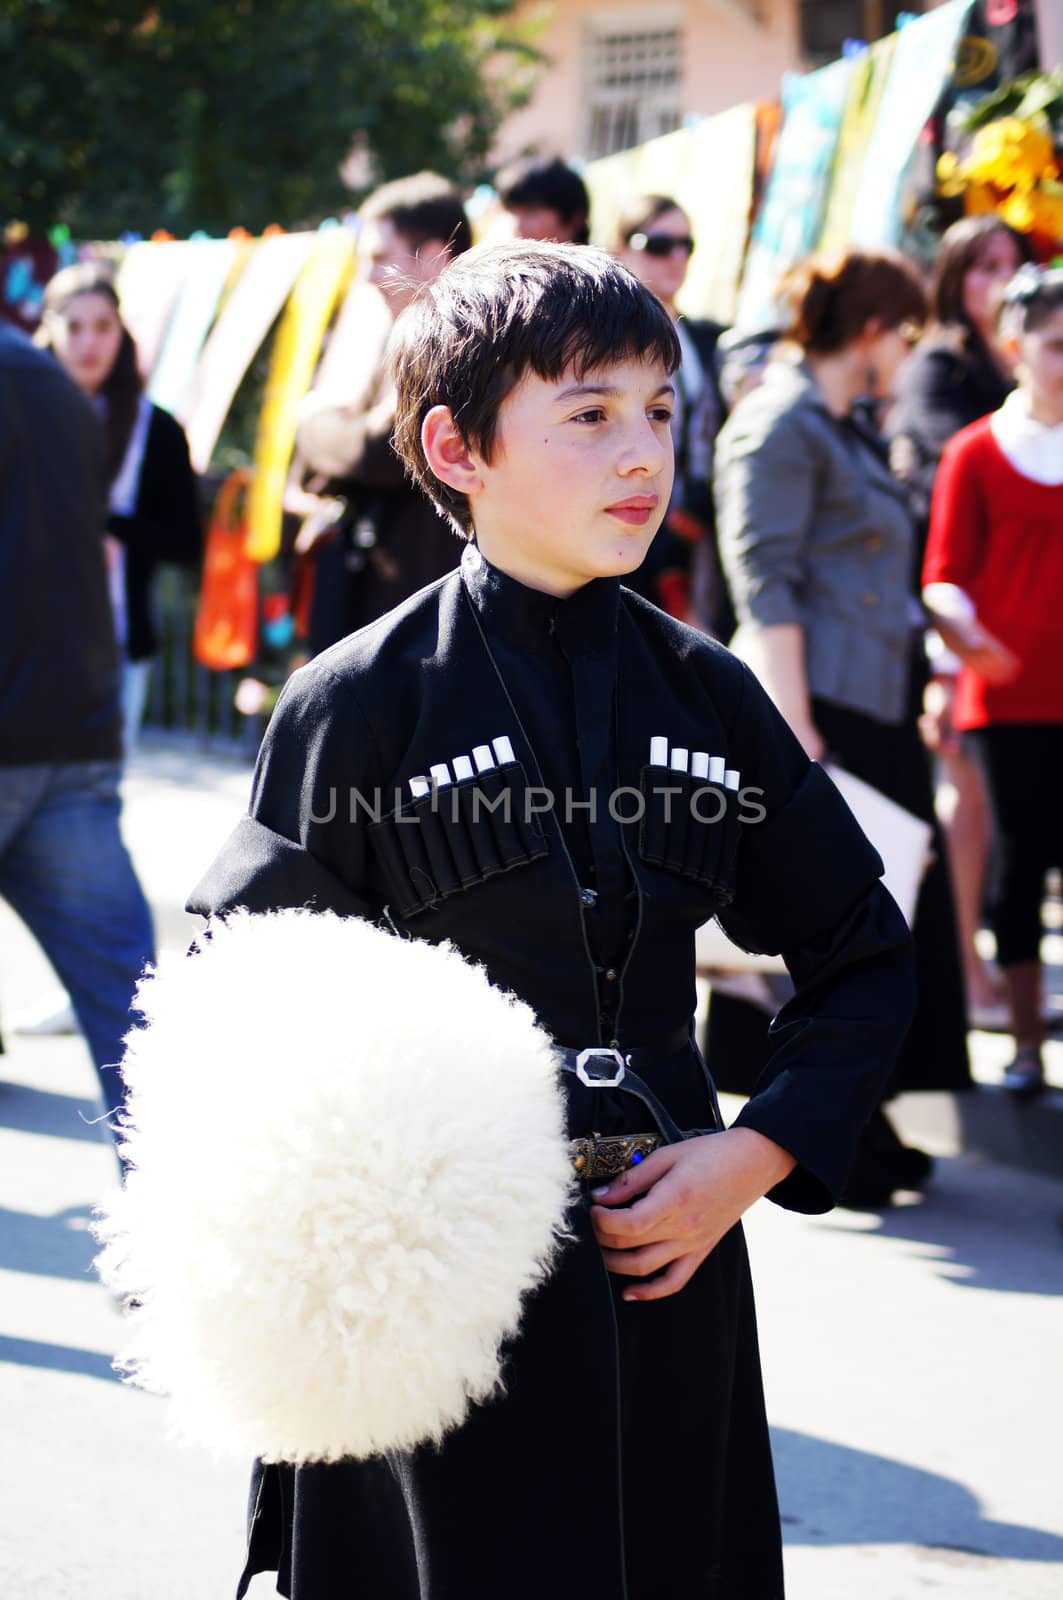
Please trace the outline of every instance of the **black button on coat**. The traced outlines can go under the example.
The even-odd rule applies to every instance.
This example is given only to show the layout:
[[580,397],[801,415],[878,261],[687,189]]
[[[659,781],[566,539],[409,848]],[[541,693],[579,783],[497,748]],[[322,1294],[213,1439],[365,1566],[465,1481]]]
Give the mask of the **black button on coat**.
[[[740,1120],[788,1148],[800,1165],[770,1196],[795,1210],[825,1211],[842,1185],[859,1130],[889,1073],[912,1007],[911,946],[901,915],[878,881],[882,866],[829,781],[806,757],[751,675],[729,653],[609,580],[597,580],[562,602],[514,582],[468,548],[460,569],[313,661],[288,684],[263,743],[249,811],[190,902],[201,912],[308,904],[390,920],[404,933],[454,943],[530,1004],[560,1044],[654,1047],[642,1072],[682,1128],[712,1126],[712,1102],[688,1031],[694,1008],[694,929],[715,913],[746,948],[784,952],[798,990],[775,1024],[775,1052]],[[580,1207],[562,1264],[531,1302],[506,1366],[506,1397],[475,1412],[440,1448],[372,1462],[255,1469],[247,1572],[279,1570],[281,1593],[303,1600],[539,1600],[544,1588],[639,1600],[771,1600],[782,1593],[780,1540],[745,1244],[735,1227],[678,1295],[648,1305],[623,1303]],[[570,1095],[570,1133],[646,1130],[648,1112],[629,1095],[576,1087]],[[716,822],[718,790],[648,763],[652,737],[724,759],[741,783]],[[514,760],[417,798],[409,783],[501,737],[510,740]],[[496,808],[477,810],[477,788]]]

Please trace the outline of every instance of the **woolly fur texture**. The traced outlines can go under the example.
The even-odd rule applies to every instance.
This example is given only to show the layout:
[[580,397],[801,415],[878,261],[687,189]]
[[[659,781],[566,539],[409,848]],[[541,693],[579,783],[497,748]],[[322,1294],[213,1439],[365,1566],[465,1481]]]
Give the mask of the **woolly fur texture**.
[[131,1094],[125,1149],[134,1169],[98,1222],[101,1276],[117,1294],[136,1298],[119,1363],[140,1386],[170,1394],[174,1430],[219,1452],[298,1461],[368,1455],[438,1439],[498,1389],[501,1342],[516,1333],[522,1301],[549,1269],[572,1191],[561,1098],[548,1038],[525,1005],[499,992],[453,948],[400,939],[359,920],[292,909],[267,915],[232,914],[192,958],[176,957],[140,985],[137,1002],[148,1023],[128,1036],[124,1070]]

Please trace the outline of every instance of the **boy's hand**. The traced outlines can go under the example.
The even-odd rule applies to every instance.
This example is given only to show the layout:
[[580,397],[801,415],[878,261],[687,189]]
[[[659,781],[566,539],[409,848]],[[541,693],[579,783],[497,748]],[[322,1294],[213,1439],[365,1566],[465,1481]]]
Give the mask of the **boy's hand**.
[[797,1161],[782,1148],[751,1128],[734,1128],[662,1148],[600,1190],[593,1191],[592,1222],[609,1272],[640,1279],[666,1268],[658,1278],[624,1290],[625,1301],[662,1299],[681,1290],[711,1251],[754,1202],[792,1171]]

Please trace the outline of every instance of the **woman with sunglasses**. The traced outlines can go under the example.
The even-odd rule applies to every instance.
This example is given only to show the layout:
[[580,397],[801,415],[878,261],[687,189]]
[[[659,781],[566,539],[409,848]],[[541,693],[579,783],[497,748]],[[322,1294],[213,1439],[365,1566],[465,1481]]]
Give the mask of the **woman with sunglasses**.
[[716,373],[716,347],[724,326],[713,321],[682,318],[675,301],[684,283],[695,246],[689,217],[672,197],[648,194],[633,201],[619,219],[615,249],[618,258],[664,305],[675,325],[683,360],[675,376],[677,392],[672,427],[676,469],[670,512],[643,566],[628,584],[673,614],[698,623],[719,638],[727,638],[734,624],[716,549],[712,478],[714,440],[725,412]]
[[[717,442],[716,490],[721,553],[741,625],[733,647],[747,658],[813,759],[827,756],[934,826],[929,760],[917,729],[922,687],[916,667],[917,611],[911,589],[915,530],[905,491],[889,471],[885,445],[863,420],[869,408],[887,402],[926,312],[925,294],[915,268],[893,253],[852,250],[835,258],[814,259],[793,271],[783,289],[792,316],[786,342],[767,366],[762,384],[737,402]],[[963,982],[947,868],[939,838],[923,882],[914,925],[919,985],[919,1004],[890,1091],[959,1089],[969,1084]],[[737,999],[713,995],[709,1016],[708,1059],[721,1087],[748,1093],[768,1055],[768,1016]],[[894,1191],[918,1188],[930,1174],[930,1158],[903,1146],[881,1108],[868,1125],[843,1203],[858,1206],[889,1205]]]

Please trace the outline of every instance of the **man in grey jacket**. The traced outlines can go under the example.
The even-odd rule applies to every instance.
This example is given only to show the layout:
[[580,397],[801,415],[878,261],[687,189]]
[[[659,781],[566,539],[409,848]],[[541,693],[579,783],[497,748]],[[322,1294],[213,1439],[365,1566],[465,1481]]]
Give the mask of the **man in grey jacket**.
[[88,403],[56,361],[12,328],[0,324],[0,893],[32,931],[65,985],[94,1060],[108,1114],[122,1105],[122,1085],[118,1069],[135,983],[153,952],[151,915],[121,837],[119,791],[121,744],[118,656],[108,592],[102,536],[107,514],[102,431]]

